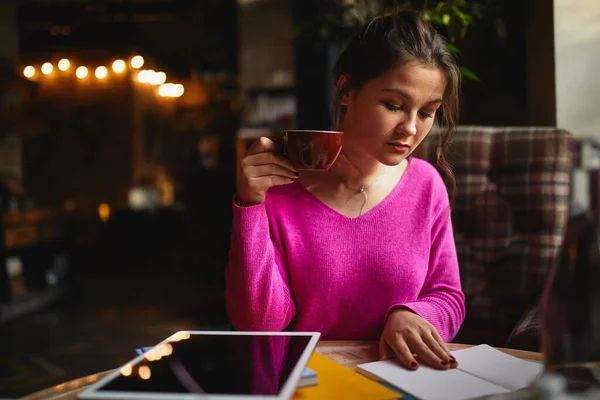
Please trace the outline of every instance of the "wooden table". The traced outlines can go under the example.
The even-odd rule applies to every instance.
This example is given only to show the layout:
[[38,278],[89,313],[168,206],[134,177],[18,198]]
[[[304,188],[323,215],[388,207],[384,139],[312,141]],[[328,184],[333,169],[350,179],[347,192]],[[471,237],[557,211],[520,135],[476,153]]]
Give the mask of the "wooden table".
[[[323,341],[318,343],[316,351],[351,369],[355,369],[358,364],[375,361],[377,360],[378,346],[377,342],[369,341]],[[76,395],[88,386],[98,381],[113,371],[109,370],[63,383],[47,389],[32,394],[23,398],[27,400],[55,399],[66,400],[73,400],[77,398]],[[498,350],[525,360],[536,361],[542,361],[542,355],[539,353],[510,349],[497,348]],[[455,344],[448,344],[449,350],[457,350],[470,347],[473,345]]]

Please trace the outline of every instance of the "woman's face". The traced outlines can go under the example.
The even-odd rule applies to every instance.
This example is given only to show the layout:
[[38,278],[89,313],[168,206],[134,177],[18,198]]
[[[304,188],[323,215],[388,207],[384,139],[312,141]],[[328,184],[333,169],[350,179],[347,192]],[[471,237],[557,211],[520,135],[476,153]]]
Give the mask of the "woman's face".
[[378,77],[366,82],[362,88],[350,91],[341,101],[347,107],[342,127],[345,133],[344,144],[345,152],[355,154],[360,153],[370,157],[386,165],[397,165],[409,156],[428,134],[434,122],[436,112],[440,106],[447,83],[443,71],[439,68],[412,62],[395,67]]

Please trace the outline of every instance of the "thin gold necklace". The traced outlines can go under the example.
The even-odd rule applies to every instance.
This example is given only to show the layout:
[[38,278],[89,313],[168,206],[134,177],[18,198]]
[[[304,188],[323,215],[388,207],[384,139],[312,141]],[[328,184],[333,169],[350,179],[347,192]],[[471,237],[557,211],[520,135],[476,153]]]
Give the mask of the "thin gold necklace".
[[[367,190],[371,188],[377,183],[387,174],[388,170],[387,169],[381,174],[368,186],[367,187],[363,186],[350,196],[346,201],[346,205],[349,205],[348,204],[353,197],[357,195],[362,194],[363,198],[363,200],[362,204],[360,208],[359,215],[360,217],[363,213],[364,207],[366,206],[368,199]],[[351,210],[356,211],[356,208]]]
[[[346,200],[345,205],[348,206],[348,204],[355,196],[359,195],[363,195],[363,201],[361,206],[359,210],[359,217],[363,214],[364,207],[366,206],[368,199],[367,190],[371,188],[383,178],[387,174],[388,170],[387,167],[370,185],[366,186],[362,185],[359,189],[352,189],[354,192]],[[357,166],[344,154],[344,158],[354,167],[362,173],[364,172]],[[332,170],[333,175],[335,175],[338,180],[348,188],[343,181],[341,177]],[[352,211],[358,211],[353,208]]]

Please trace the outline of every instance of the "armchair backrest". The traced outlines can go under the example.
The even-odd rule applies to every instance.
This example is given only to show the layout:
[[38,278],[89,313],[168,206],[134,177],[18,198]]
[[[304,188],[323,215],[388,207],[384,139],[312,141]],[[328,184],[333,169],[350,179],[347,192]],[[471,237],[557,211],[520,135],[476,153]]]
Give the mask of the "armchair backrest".
[[[538,301],[549,271],[558,255],[566,227],[569,209],[570,175],[575,142],[571,133],[554,128],[499,127],[458,126],[449,153],[449,160],[455,172],[457,183],[456,199],[452,212],[452,218],[464,292],[467,299],[467,318],[478,323],[490,318],[507,325],[507,332],[517,322],[527,308]],[[423,158],[435,165],[435,146],[440,132],[434,130],[418,149],[417,157]]]

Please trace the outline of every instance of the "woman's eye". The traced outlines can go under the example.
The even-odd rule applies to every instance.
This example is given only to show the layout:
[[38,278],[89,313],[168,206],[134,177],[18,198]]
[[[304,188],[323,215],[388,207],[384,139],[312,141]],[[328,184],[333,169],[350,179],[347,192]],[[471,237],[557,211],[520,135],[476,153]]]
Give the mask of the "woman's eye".
[[[386,108],[387,109],[391,111],[400,111],[404,110],[404,107],[400,105],[396,105],[392,103],[385,101],[381,102]],[[422,118],[434,118],[435,114],[435,111],[431,113],[429,112],[424,111],[420,111],[419,113]]]
[[398,106],[391,103],[385,102],[383,102],[383,104],[388,110],[393,111],[398,111],[402,110],[402,106]]

